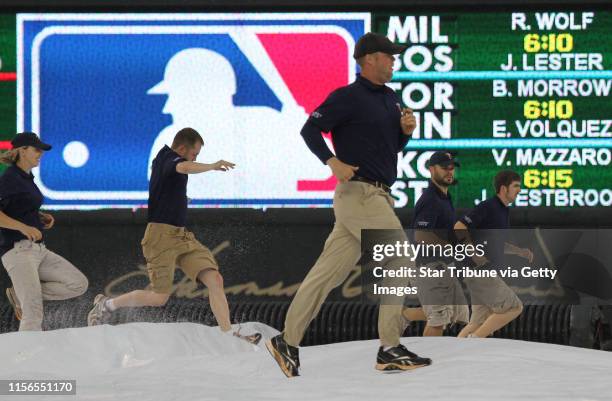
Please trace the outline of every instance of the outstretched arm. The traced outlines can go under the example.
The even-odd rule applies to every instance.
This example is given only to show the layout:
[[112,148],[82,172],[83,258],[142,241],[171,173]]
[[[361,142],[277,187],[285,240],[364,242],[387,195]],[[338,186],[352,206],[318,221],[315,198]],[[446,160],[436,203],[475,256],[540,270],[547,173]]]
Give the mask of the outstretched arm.
[[511,254],[516,255],[522,257],[526,259],[530,262],[534,262],[533,261],[534,256],[532,252],[529,248],[521,248],[516,246],[516,245],[506,242],[504,248],[504,253],[507,254]]
[[181,174],[196,174],[214,170],[217,171],[227,171],[234,168],[235,164],[224,160],[220,160],[215,163],[208,164],[196,162],[186,161],[181,162],[176,165],[176,171]]

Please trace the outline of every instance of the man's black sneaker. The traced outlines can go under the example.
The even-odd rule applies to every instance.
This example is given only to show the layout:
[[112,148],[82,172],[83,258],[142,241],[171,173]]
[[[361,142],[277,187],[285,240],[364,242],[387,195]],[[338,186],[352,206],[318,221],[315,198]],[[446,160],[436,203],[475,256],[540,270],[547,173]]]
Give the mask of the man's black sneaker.
[[266,342],[266,346],[272,356],[278,364],[285,375],[289,378],[299,375],[298,369],[300,364],[299,361],[299,352],[298,348],[287,344],[283,338],[283,334],[281,333]]
[[430,365],[432,363],[431,359],[421,357],[409,351],[401,344],[384,351],[382,345],[379,349],[377,357],[377,363],[375,367],[378,370],[384,371],[401,370],[410,370]]

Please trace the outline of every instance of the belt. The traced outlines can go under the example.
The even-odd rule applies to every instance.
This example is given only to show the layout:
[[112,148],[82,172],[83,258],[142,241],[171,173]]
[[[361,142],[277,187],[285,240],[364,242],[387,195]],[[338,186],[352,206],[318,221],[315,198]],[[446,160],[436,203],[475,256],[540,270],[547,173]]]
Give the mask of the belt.
[[387,185],[381,182],[368,179],[360,176],[355,175],[348,181],[353,181],[362,182],[375,186],[375,187],[383,189],[385,192],[389,193],[391,192],[391,188]]

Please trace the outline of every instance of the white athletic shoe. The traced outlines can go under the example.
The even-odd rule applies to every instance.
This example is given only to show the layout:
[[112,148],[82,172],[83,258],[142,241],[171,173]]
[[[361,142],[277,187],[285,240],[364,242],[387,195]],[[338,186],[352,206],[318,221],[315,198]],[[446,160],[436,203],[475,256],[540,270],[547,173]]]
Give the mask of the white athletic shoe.
[[111,313],[105,306],[105,301],[110,298],[102,294],[98,294],[95,298],[93,304],[94,306],[88,314],[87,320],[88,326],[93,326],[101,324],[110,317]]

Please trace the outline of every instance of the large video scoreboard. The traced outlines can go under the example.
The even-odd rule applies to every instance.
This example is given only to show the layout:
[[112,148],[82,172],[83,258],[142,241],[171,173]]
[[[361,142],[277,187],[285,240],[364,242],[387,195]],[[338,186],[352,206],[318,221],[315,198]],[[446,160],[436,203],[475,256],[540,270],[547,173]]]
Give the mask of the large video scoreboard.
[[460,206],[469,207],[477,200],[492,194],[492,176],[500,169],[514,169],[522,174],[524,190],[516,201],[517,206],[609,206],[612,201],[611,181],[612,105],[611,96],[612,14],[603,12],[542,12],[464,13],[420,15],[395,14],[374,16],[373,29],[386,35],[395,42],[410,44],[409,48],[397,62],[393,86],[406,105],[418,112],[419,127],[400,163],[401,187],[411,201],[427,183],[424,150],[435,148],[454,150],[462,163],[457,187],[454,192]]
[[[433,151],[443,149],[456,153],[461,163],[457,184],[450,189],[457,207],[466,208],[493,194],[493,177],[500,169],[512,169],[522,174],[523,189],[516,202],[517,207],[595,207],[612,205],[612,100],[612,13],[607,11],[513,11],[496,12],[411,13],[398,11],[386,13],[172,14],[36,14],[0,15],[0,148],[4,147],[17,130],[33,130],[55,146],[35,173],[50,208],[138,207],[146,204],[149,160],[180,126],[192,126],[202,132],[207,143],[199,160],[230,159],[239,165],[233,175],[190,178],[191,206],[266,207],[331,207],[335,181],[304,145],[298,133],[305,119],[333,88],[351,83],[359,69],[351,56],[355,41],[367,30],[382,33],[397,43],[409,44],[408,50],[396,60],[394,79],[388,84],[418,117],[418,128],[399,158],[397,181],[391,190],[398,207],[412,207],[429,182],[425,163]],[[288,162],[286,169],[270,168]]]

